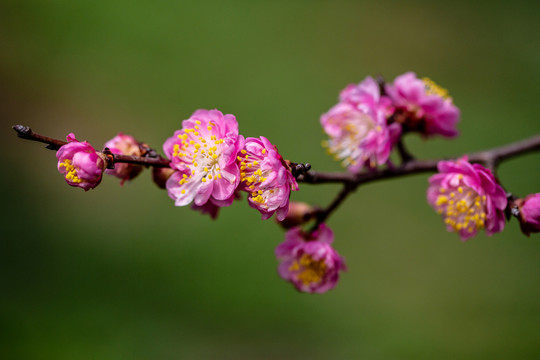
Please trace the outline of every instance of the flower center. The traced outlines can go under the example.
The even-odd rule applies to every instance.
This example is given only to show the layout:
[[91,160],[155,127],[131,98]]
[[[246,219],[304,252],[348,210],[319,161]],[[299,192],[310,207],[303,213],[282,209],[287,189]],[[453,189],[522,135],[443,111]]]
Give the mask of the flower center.
[[441,97],[445,99],[451,99],[447,90],[438,85],[433,81],[426,77],[421,79],[424,83],[425,89],[426,94],[431,95],[436,95]]
[[77,176],[77,171],[78,169],[73,166],[71,160],[67,159],[66,159],[60,163],[59,166],[63,166],[66,170],[67,172],[64,177],[74,183],[79,183],[83,182],[83,180]]
[[[334,123],[340,127],[341,131],[339,136],[330,138],[330,140],[323,142],[323,146],[326,147],[329,154],[334,156],[334,160],[342,160],[342,165],[346,167],[350,165],[355,165],[360,158],[364,155],[360,146],[364,140],[373,129],[380,130],[380,127],[376,126],[373,120],[369,115],[362,113],[352,113],[348,112],[342,116],[329,119],[329,124]],[[361,160],[368,160],[366,158]]]
[[471,233],[477,230],[484,228],[486,215],[485,211],[486,201],[486,197],[478,195],[473,189],[460,186],[453,189],[440,188],[436,203],[436,208],[438,213],[443,215],[446,224],[456,231],[460,231],[465,230]]
[[199,179],[203,182],[222,178],[221,169],[219,166],[219,161],[221,157],[223,139],[217,139],[217,136],[212,134],[212,129],[216,125],[209,121],[207,128],[203,130],[200,129],[201,121],[196,121],[194,128],[183,129],[183,133],[178,135],[181,143],[173,145],[173,156],[178,157],[183,164],[192,172],[188,175],[184,173],[183,178],[179,183],[182,185],[194,178]]
[[267,208],[269,207],[264,205],[266,205],[268,200],[277,190],[275,189],[271,189],[269,190],[262,190],[254,191],[250,193],[251,199],[255,202],[260,203],[258,204],[263,205],[263,208],[269,209]]
[[[259,154],[254,153],[248,154],[245,149],[241,150],[240,155],[236,156],[240,164],[240,171],[241,181],[245,183],[249,189],[253,191],[265,181],[266,181],[270,171],[267,169],[263,171],[260,165],[264,159],[264,157],[267,152],[266,148],[261,148]],[[256,202],[264,203],[262,195],[263,194],[262,190],[252,192],[252,196]],[[259,198],[256,201],[255,197]]]
[[311,255],[307,254],[303,254],[299,260],[295,260],[289,268],[290,271],[297,273],[297,277],[304,285],[308,285],[320,282],[324,276],[326,272],[326,263],[322,260],[314,260]]

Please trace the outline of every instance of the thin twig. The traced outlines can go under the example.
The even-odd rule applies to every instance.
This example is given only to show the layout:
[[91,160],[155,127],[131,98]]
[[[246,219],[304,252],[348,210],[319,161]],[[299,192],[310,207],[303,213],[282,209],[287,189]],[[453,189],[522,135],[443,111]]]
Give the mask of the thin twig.
[[[421,160],[412,160],[397,167],[374,170],[357,174],[342,172],[322,172],[310,171],[298,177],[298,181],[311,184],[334,183],[350,183],[358,185],[378,180],[397,177],[426,172],[433,172],[437,170],[437,164],[441,161],[446,159]],[[469,161],[473,163],[481,163],[485,165],[491,162],[497,165],[502,161],[516,156],[535,151],[540,150],[540,134],[527,139],[487,150],[476,152],[468,155]]]
[[[170,161],[158,155],[152,151],[147,151],[148,155],[143,157],[118,154],[114,154],[109,151],[104,150],[103,153],[105,153],[109,162],[108,167],[112,167],[116,163],[124,163],[137,164],[145,166],[162,167],[170,167]],[[41,135],[31,130],[31,127],[20,125],[14,125],[12,128],[17,132],[17,136],[23,139],[40,142],[47,144],[47,149],[53,150],[57,150],[63,145],[67,144],[67,142]]]

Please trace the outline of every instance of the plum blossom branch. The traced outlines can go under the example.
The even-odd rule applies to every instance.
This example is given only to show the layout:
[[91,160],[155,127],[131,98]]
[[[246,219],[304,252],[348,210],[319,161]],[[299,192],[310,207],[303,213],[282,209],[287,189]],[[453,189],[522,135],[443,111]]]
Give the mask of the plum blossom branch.
[[[301,174],[297,180],[301,182],[313,184],[336,183],[343,183],[344,187],[326,208],[318,210],[316,214],[316,222],[312,229],[313,230],[317,229],[318,225],[323,223],[341,204],[345,199],[361,185],[375,181],[405,176],[420,173],[437,171],[437,164],[444,159],[422,160],[416,160],[406,151],[407,156],[402,156],[403,162],[399,167],[389,167],[379,170],[373,169],[357,174],[338,172],[318,172],[312,171]],[[540,134],[530,138],[498,147],[473,153],[468,156],[470,162],[475,163],[481,163],[494,170],[500,162],[523,154],[535,151],[540,150]]]
[[[411,154],[407,152],[402,144],[402,160],[402,164],[396,167],[390,166],[380,169],[372,169],[356,174],[345,172],[323,172],[311,171],[311,164],[289,163],[293,173],[299,182],[311,184],[343,183],[344,187],[326,208],[318,210],[316,214],[316,226],[324,222],[341,204],[345,199],[361,185],[376,181],[421,173],[437,171],[437,164],[444,159],[415,159]],[[527,139],[501,146],[473,153],[468,155],[469,161],[473,163],[481,163],[494,170],[500,162],[522,154],[540,150],[540,134]],[[146,146],[145,156],[134,156],[114,154],[107,149],[103,151],[108,161],[107,167],[111,167],[116,163],[125,163],[164,168],[170,167],[170,161],[158,155]],[[26,126],[16,125],[12,127],[20,138],[47,144],[47,149],[57,150],[67,142],[38,134]]]
[[[284,242],[277,247],[275,252],[280,262],[278,272],[282,278],[292,283],[300,292],[321,293],[335,287],[341,271],[347,269],[343,260],[331,245],[335,236],[325,222],[359,186],[372,182],[415,174],[437,172],[428,179],[427,202],[441,217],[448,231],[457,233],[464,242],[482,230],[489,236],[502,231],[512,215],[517,218],[524,234],[540,232],[540,192],[518,198],[505,189],[495,175],[498,166],[501,162],[526,153],[540,150],[540,134],[520,141],[460,156],[456,159],[421,159],[407,149],[403,136],[413,133],[420,134],[425,139],[436,136],[453,138],[460,134],[456,126],[460,119],[460,111],[447,91],[429,78],[418,78],[414,72],[406,72],[387,84],[381,76],[376,79],[369,76],[358,84],[349,84],[339,93],[339,102],[321,116],[320,122],[329,139],[322,142],[329,153],[347,169],[341,172],[312,172],[310,163],[297,163],[284,159],[275,145],[265,137],[245,137],[240,133],[236,116],[216,110],[197,109],[163,144],[163,156],[144,143],[127,134],[120,133],[105,143],[100,152],[86,141],[78,141],[73,133],[68,134],[65,141],[41,135],[22,125],[12,126],[20,138],[45,143],[47,149],[56,150],[57,168],[69,185],[89,191],[99,185],[104,173],[121,179],[120,185],[137,177],[146,168],[151,167],[153,183],[165,190],[176,206],[187,206],[216,218],[220,208],[229,206],[246,193],[249,206],[259,211],[263,221],[273,217],[287,230]],[[291,192],[298,190],[298,182],[317,185],[326,184],[341,184],[341,188],[325,208],[289,200]],[[393,151],[398,160],[394,163],[389,159]]]

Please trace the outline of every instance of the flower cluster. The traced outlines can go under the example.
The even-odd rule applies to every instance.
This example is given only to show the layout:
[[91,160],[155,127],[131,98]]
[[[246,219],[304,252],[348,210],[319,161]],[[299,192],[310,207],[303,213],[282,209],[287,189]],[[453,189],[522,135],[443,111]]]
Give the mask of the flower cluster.
[[365,168],[373,168],[387,163],[392,149],[399,139],[401,134],[414,131],[426,136],[437,135],[452,137],[458,135],[455,126],[459,119],[459,111],[446,91],[427,78],[418,79],[414,73],[410,72],[397,77],[392,84],[381,85],[371,77],[367,77],[357,85],[353,84],[347,86],[340,94],[340,102],[321,116],[321,124],[329,139],[323,143],[330,154],[351,172],[356,173]]
[[[132,136],[121,133],[105,143],[103,152],[99,152],[86,142],[78,142],[73,134],[67,135],[67,143],[58,140],[55,146],[62,145],[57,152],[58,169],[69,185],[89,190],[101,183],[103,173],[120,178],[122,184],[138,176],[145,166],[153,166],[152,177],[157,186],[166,190],[177,206],[187,206],[216,218],[221,208],[229,206],[246,194],[249,206],[259,211],[263,220],[273,217],[286,229],[285,241],[276,247],[275,254],[280,262],[278,274],[302,293],[323,293],[335,287],[342,271],[346,270],[344,260],[333,248],[334,233],[324,222],[346,196],[365,178],[372,176],[380,178],[414,172],[410,168],[430,162],[415,161],[405,148],[403,135],[416,132],[426,139],[437,135],[449,138],[456,137],[460,112],[446,90],[427,78],[418,79],[412,71],[399,76],[390,84],[367,76],[360,84],[350,84],[340,93],[339,102],[320,118],[320,122],[329,139],[323,143],[330,154],[351,172],[344,179],[345,188],[326,209],[305,203],[289,202],[291,191],[298,190],[297,178],[314,182],[320,174],[308,173],[310,164],[295,164],[283,159],[276,147],[265,136],[244,138],[240,133],[235,116],[215,110],[196,110],[163,145],[166,160]],[[524,234],[540,232],[540,193],[518,198],[506,193],[492,172],[499,159],[485,158],[477,154],[457,159],[440,161],[437,166],[438,173],[429,178],[427,201],[442,218],[448,231],[457,233],[464,242],[483,230],[489,236],[502,231],[511,214],[518,218]],[[396,166],[389,161],[394,148],[400,154],[401,164]],[[303,229],[309,221],[314,223],[309,231]],[[487,169],[476,161],[492,166]],[[427,170],[435,170],[434,161]]]
[[208,214],[215,218],[220,207],[230,206],[240,191],[247,192],[249,205],[261,213],[263,219],[268,219],[276,212],[278,220],[283,220],[288,212],[289,197],[291,190],[298,190],[298,186],[287,164],[275,148],[265,137],[245,139],[238,131],[238,123],[232,114],[223,115],[219,110],[198,110],[188,119],[183,121],[181,129],[176,131],[173,137],[168,138],[163,145],[164,152],[171,161],[171,168],[175,171],[166,182],[168,193],[178,207],[193,203],[194,208]]

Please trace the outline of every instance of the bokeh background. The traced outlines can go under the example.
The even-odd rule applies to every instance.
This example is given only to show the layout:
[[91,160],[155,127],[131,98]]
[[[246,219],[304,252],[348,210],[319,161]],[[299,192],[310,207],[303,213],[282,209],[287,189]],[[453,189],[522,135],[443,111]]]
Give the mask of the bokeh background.
[[[423,157],[451,156],[511,142],[539,132],[540,44],[539,2],[272,1],[70,1],[3,1],[0,5],[0,92],[2,172],[0,183],[2,206],[0,252],[0,359],[540,359],[540,236],[523,237],[514,219],[503,233],[489,238],[481,234],[466,244],[445,230],[441,221],[425,202],[426,174],[362,186],[328,222],[336,234],[335,246],[350,266],[335,290],[323,295],[300,294],[277,276],[274,248],[283,238],[283,231],[272,221],[261,222],[259,214],[242,201],[222,211],[217,222],[186,208],[176,208],[164,192],[153,185],[148,172],[121,188],[115,178],[105,178],[100,187],[88,192],[68,187],[57,172],[55,155],[38,144],[17,139],[10,126],[21,122],[46,135],[62,138],[70,131],[98,147],[121,130],[157,147],[197,108],[214,108],[237,115],[242,135],[269,137],[290,160],[312,163],[316,170],[337,171],[341,168],[324,152],[319,117],[337,101],[339,91],[346,85],[380,73],[389,80],[410,69],[446,87],[462,111],[461,136],[455,140],[406,138],[410,150]],[[540,154],[531,154],[502,164],[498,173],[505,186],[519,195],[540,191]],[[340,187],[303,185],[291,198],[326,205]]]

